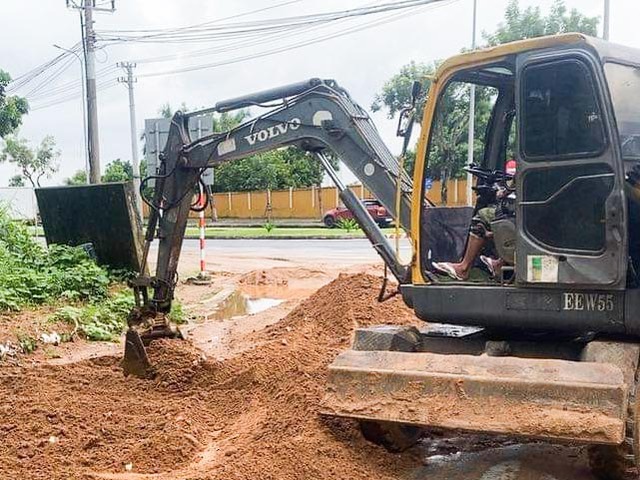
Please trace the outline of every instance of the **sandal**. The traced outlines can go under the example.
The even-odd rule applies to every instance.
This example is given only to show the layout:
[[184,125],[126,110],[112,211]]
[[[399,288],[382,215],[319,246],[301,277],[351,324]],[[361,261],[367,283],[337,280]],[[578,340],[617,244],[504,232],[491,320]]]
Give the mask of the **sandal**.
[[497,273],[496,271],[496,267],[493,259],[487,256],[482,255],[479,257],[481,261],[485,266],[489,272],[491,276],[492,277],[496,277]]
[[447,275],[455,280],[462,281],[464,280],[456,271],[451,263],[445,262],[433,262],[432,264],[433,268],[439,272]]

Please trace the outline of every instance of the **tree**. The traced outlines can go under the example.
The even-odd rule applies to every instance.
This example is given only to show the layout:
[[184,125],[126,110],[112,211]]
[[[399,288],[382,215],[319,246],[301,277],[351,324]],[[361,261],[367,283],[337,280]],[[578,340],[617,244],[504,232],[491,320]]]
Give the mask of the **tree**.
[[20,138],[13,136],[5,138],[5,144],[2,152],[0,155],[0,162],[5,162],[14,163],[21,171],[21,176],[30,182],[33,188],[40,187],[40,181],[42,177],[48,178],[58,170],[58,159],[60,152],[55,149],[55,142],[52,136],[48,135],[43,138],[40,144],[35,150],[30,148],[26,139]]
[[[467,88],[448,88],[444,98],[439,106],[438,116],[433,120],[437,126],[434,130],[427,174],[442,181],[441,197],[445,203],[447,198],[446,179],[462,176],[466,161],[468,122],[468,112],[469,92]],[[586,17],[573,8],[568,14],[563,0],[556,0],[547,16],[543,16],[539,7],[531,7],[521,10],[517,0],[511,0],[505,12],[504,20],[494,34],[484,34],[484,38],[490,46],[517,40],[573,31],[596,36],[599,17]],[[385,108],[388,118],[394,118],[401,109],[410,103],[413,81],[420,81],[423,87],[416,106],[416,118],[421,119],[424,105],[427,99],[432,77],[440,61],[429,64],[412,62],[402,67],[398,73],[385,82],[381,90],[374,98],[371,108],[374,112]],[[482,140],[490,115],[490,110],[492,106],[490,88],[476,87],[475,138],[474,152],[482,152]],[[415,151],[408,151],[405,160],[405,169],[412,175],[415,158]]]
[[294,147],[289,147],[281,149],[262,153],[244,159],[226,163],[216,167],[216,182],[213,190],[219,192],[232,191],[243,191],[305,187],[313,185],[318,185],[322,182],[323,172],[321,165],[308,154]]
[[419,81],[422,85],[421,94],[417,102],[417,106],[416,110],[417,118],[421,118],[424,106],[431,83],[431,79],[435,73],[439,62],[434,62],[431,64],[411,62],[403,66],[398,73],[385,82],[380,93],[376,94],[373,102],[371,106],[372,111],[376,112],[386,108],[388,118],[393,119],[398,112],[410,104],[413,85],[414,81]]
[[599,17],[588,17],[582,14],[575,8],[568,12],[564,0],[556,0],[547,16],[543,16],[539,7],[531,7],[521,10],[518,0],[511,0],[505,11],[504,21],[500,23],[494,34],[482,34],[488,44],[492,46],[517,40],[532,38],[549,35],[572,32],[578,32],[593,36],[597,36],[597,29],[599,22]]
[[123,161],[120,159],[116,159],[105,166],[105,171],[102,177],[102,182],[123,182],[133,180],[133,169],[131,163],[128,161]]
[[71,186],[80,185],[84,185],[88,184],[87,179],[86,170],[78,170],[70,177],[65,179],[64,182],[67,185]]
[[[281,189],[291,187],[307,187],[313,185],[320,185],[324,176],[322,167],[317,160],[310,155],[294,147],[287,147],[228,162],[214,167],[215,175],[215,183],[212,189],[217,192],[262,190],[267,189]],[[242,109],[235,111],[212,115],[212,130],[217,133],[226,132],[236,127],[246,120],[250,115],[248,110]],[[163,117],[169,118],[174,114],[171,105],[167,103],[158,111]],[[187,111],[187,106],[183,102],[181,110]],[[333,160],[334,165],[337,169],[337,161]]]
[[9,180],[8,185],[10,187],[24,187],[25,185],[24,178],[20,175],[18,175],[20,174],[12,176]]
[[[169,102],[165,103],[165,105],[164,103],[158,111],[158,113],[161,117],[166,118],[170,118],[174,115],[174,111]],[[182,102],[180,107],[180,111],[184,113],[189,111],[189,109],[186,104],[185,102]]]
[[10,75],[6,72],[0,69],[0,138],[4,138],[16,131],[21,124],[22,120],[22,116],[28,113],[29,108],[27,100],[18,96],[7,96],[5,92],[7,87],[11,81]]
[[[280,149],[255,155],[220,165],[215,168],[215,184],[213,188],[216,192],[233,191],[245,191],[271,189],[281,189],[291,187],[307,187],[313,185],[320,185],[324,175],[322,167],[316,159],[295,147],[286,147]],[[224,132],[232,129],[240,124],[249,117],[249,112],[245,110],[239,110],[235,112],[226,112],[213,116],[213,132]]]

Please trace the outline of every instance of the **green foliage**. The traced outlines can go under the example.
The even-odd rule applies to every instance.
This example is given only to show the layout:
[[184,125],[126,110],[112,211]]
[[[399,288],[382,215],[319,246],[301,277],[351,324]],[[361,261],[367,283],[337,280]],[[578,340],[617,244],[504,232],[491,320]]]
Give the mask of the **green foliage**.
[[568,12],[564,0],[556,0],[547,16],[543,15],[539,7],[528,7],[523,10],[519,7],[519,0],[511,0],[505,12],[504,21],[500,23],[495,33],[483,35],[488,44],[492,46],[518,40],[563,33],[574,32],[582,33],[596,37],[599,17],[588,17],[582,14],[575,8]]
[[11,187],[24,187],[25,185],[24,178],[20,175],[14,175],[9,179],[8,186]]
[[30,354],[36,350],[38,345],[36,339],[28,334],[18,333],[17,338],[18,344],[22,352],[26,354]]
[[413,61],[408,64],[403,66],[398,73],[385,82],[380,93],[376,94],[373,102],[371,106],[372,111],[376,112],[385,108],[387,111],[387,117],[391,119],[404,108],[410,104],[413,83],[418,80],[422,85],[421,94],[416,104],[416,114],[418,119],[421,119],[424,106],[431,83],[431,79],[435,72],[439,62],[433,62],[432,64],[418,63]]
[[307,153],[301,151],[294,147],[289,147],[259,154],[240,160],[233,161],[216,167],[216,182],[213,188],[215,192],[261,190],[270,189],[274,190],[292,187],[297,188],[318,185],[322,182],[323,172],[321,165]]
[[107,164],[101,181],[105,183],[112,182],[123,182],[133,180],[133,167],[129,161],[124,161],[117,159]]
[[213,132],[225,132],[239,125],[250,116],[249,111],[244,109],[231,112],[224,112],[220,114],[214,114],[212,117],[212,128]]
[[268,220],[263,226],[264,229],[269,233],[275,228],[275,224],[274,224]]
[[360,228],[358,222],[353,218],[342,218],[340,219],[339,219],[336,225],[341,229],[347,231],[345,232],[349,233],[352,231],[358,230]]
[[15,164],[20,170],[22,176],[31,183],[32,187],[39,187],[41,178],[44,177],[48,178],[58,170],[58,159],[60,152],[55,149],[55,139],[51,136],[47,134],[43,139],[38,147],[35,149],[30,148],[26,139],[13,136],[9,136],[5,138],[5,144],[0,156],[0,162],[7,162]]
[[174,300],[172,303],[171,311],[168,315],[169,320],[175,324],[179,325],[187,323],[187,317],[183,309],[182,304]]
[[29,110],[28,102],[25,98],[14,96],[7,96],[5,92],[7,87],[11,81],[11,76],[6,72],[0,69],[0,138],[4,138],[9,135],[15,132],[21,124],[23,115],[27,114]]
[[62,321],[73,325],[78,332],[89,340],[104,341],[116,341],[126,326],[126,319],[129,312],[134,305],[133,295],[128,291],[122,291],[105,301],[89,304],[81,307],[67,306],[58,309],[51,318],[52,321]]
[[64,183],[69,186],[80,185],[84,185],[88,184],[87,179],[86,171],[84,170],[77,170],[71,177],[64,179]]
[[82,248],[54,245],[47,248],[39,244],[30,236],[26,226],[10,220],[6,212],[0,210],[0,310],[18,310],[27,305],[54,303],[60,299],[81,300],[103,299],[107,294],[107,288],[110,281],[106,271],[97,265]]
[[[116,294],[107,300],[82,306],[65,306],[60,308],[51,316],[50,320],[66,322],[74,326],[76,332],[90,340],[97,341],[117,341],[119,337],[126,328],[126,317],[135,304],[133,294],[127,289]],[[173,303],[169,319],[176,324],[182,324],[186,322],[182,306],[177,302]]]

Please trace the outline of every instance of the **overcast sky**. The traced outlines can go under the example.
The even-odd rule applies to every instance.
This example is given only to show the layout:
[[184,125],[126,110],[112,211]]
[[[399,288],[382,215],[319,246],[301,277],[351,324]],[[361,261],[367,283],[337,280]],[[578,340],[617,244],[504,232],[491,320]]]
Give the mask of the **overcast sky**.
[[[472,0],[450,0],[434,6],[422,7],[396,21],[287,52],[243,62],[185,73],[150,77],[142,75],[191,65],[218,62],[252,54],[270,48],[329,34],[379,18],[370,17],[314,30],[303,35],[222,54],[157,63],[139,63],[135,73],[141,76],[135,86],[137,129],[142,132],[145,118],[157,117],[159,108],[168,101],[175,109],[183,102],[190,107],[210,106],[219,100],[312,77],[334,78],[351,93],[352,97],[367,109],[385,81],[411,60],[428,62],[455,54],[471,44]],[[70,47],[80,40],[79,12],[65,8],[65,0],[0,0],[0,13],[3,25],[0,35],[0,68],[9,72],[14,78],[59,54],[52,44]],[[285,2],[280,0],[116,0],[116,13],[96,14],[96,30],[146,29],[185,26],[234,15]],[[35,110],[25,117],[19,134],[35,144],[48,134],[53,135],[61,152],[60,171],[46,184],[58,183],[84,166],[81,96],[78,84],[77,97],[65,103]],[[131,159],[127,90],[123,84],[98,92],[100,145],[102,167],[115,158]],[[106,47],[97,53],[98,71],[115,63],[218,46],[214,43],[183,45],[168,45],[129,43]],[[640,48],[637,23],[640,13],[640,0],[611,0],[611,41]],[[299,0],[265,12],[235,19],[241,21],[332,11],[379,3],[368,0]],[[478,41],[482,44],[481,32],[492,32],[501,19],[508,0],[478,0]],[[401,142],[394,135],[395,123],[379,112],[372,117],[392,151],[398,151]],[[567,5],[591,16],[602,16],[604,0],[566,0]],[[52,88],[80,78],[79,62],[75,62],[51,84]],[[0,165],[0,186],[6,186],[8,179],[18,171],[6,165]],[[537,5],[547,11],[553,0],[521,0],[521,6]],[[122,71],[114,71],[103,77],[102,82],[121,75]]]

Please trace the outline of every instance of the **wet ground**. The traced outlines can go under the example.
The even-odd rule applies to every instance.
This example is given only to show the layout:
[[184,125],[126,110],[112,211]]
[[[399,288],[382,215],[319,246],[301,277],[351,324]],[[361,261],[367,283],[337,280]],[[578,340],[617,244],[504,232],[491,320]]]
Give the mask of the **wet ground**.
[[[543,443],[518,443],[514,440],[505,440],[503,445],[491,445],[492,441],[479,436],[475,437],[470,435],[463,440],[447,440],[448,445],[455,451],[446,454],[438,453],[442,449],[448,449],[437,443],[433,445],[430,441],[424,441],[421,447],[425,452],[424,466],[418,469],[410,476],[410,480],[596,480],[590,473],[585,447],[573,447]],[[455,448],[456,443],[460,443],[461,449]]]

